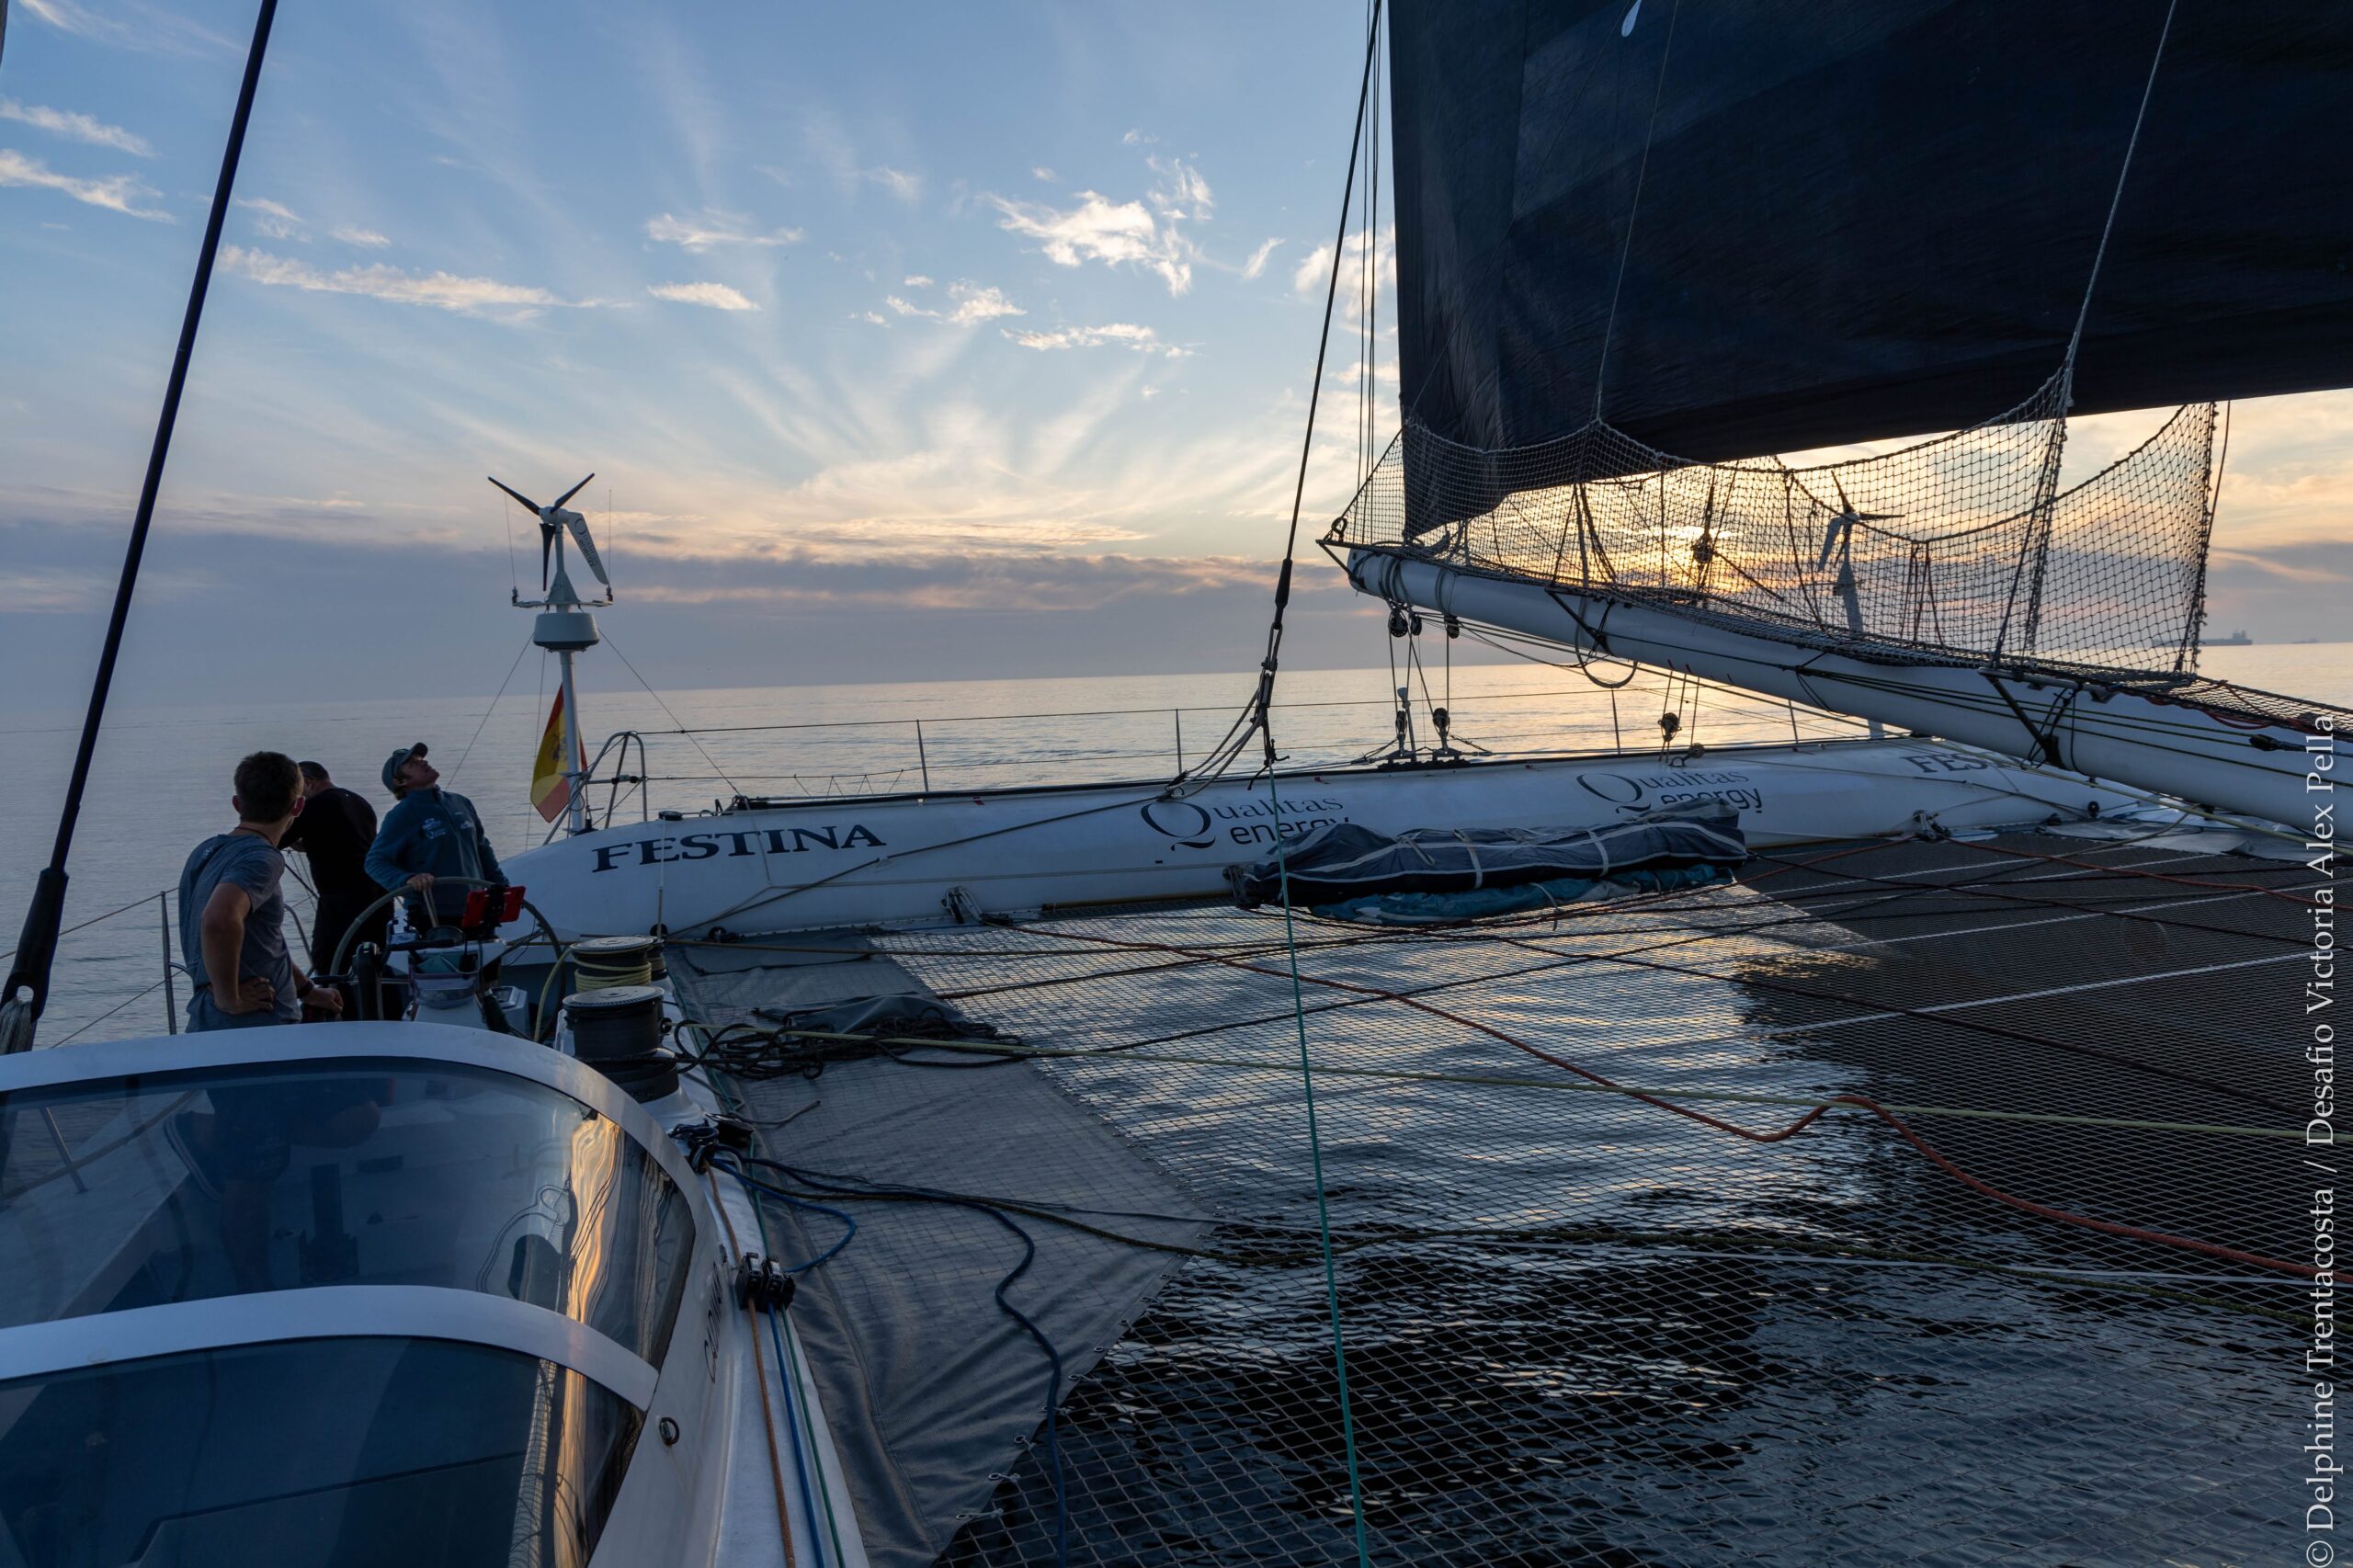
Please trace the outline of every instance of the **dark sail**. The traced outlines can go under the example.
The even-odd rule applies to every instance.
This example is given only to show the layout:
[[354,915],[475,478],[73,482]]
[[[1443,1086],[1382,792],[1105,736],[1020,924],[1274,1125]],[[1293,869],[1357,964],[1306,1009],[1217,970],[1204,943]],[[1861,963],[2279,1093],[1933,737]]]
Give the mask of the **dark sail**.
[[[2058,367],[2074,327],[2166,12],[2166,0],[2075,6],[1991,0],[1642,0],[1628,29],[1629,0],[1393,0],[1392,46],[1403,402],[1408,420],[1475,448],[1521,446],[1562,436],[1591,420],[1607,335],[1601,415],[1646,444],[1696,460],[1747,456],[1973,425],[2029,397]],[[2179,0],[2086,327],[2075,385],[2076,413],[2311,390],[2353,383],[2353,4]]]

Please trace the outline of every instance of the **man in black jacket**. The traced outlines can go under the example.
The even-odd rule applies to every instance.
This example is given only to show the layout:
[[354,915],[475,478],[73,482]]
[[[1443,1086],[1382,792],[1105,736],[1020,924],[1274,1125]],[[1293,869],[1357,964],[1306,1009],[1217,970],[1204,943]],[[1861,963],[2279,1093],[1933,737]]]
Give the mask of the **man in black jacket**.
[[[365,869],[364,859],[379,827],[375,811],[362,796],[334,784],[325,767],[313,760],[300,763],[306,805],[280,842],[283,848],[301,850],[309,859],[319,900],[312,935],[312,970],[324,973],[355,918],[383,892]],[[351,943],[385,941],[391,915],[389,905],[371,915]]]

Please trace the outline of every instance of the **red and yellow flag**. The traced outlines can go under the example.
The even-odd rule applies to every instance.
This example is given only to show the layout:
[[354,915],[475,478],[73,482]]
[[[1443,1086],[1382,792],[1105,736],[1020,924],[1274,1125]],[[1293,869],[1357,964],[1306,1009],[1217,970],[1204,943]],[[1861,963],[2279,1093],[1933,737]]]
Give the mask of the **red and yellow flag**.
[[529,798],[544,821],[552,823],[567,810],[571,795],[571,782],[562,757],[565,727],[563,692],[558,690],[536,758]]

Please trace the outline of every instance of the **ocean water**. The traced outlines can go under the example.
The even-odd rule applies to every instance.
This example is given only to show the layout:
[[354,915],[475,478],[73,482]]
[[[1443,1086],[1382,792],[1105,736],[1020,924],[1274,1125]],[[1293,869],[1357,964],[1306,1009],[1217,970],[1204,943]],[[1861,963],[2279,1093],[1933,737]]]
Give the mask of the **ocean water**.
[[[615,661],[592,652],[580,662],[581,703],[593,757],[599,738],[623,730],[642,733],[644,792],[620,801],[623,819],[665,807],[698,808],[737,793],[786,796],[951,786],[1163,777],[1217,741],[1250,691],[1249,673],[646,691]],[[69,867],[68,927],[95,921],[63,938],[40,1042],[141,1037],[164,1032],[162,900],[194,844],[232,825],[230,774],[241,755],[266,747],[324,762],[336,779],[387,808],[377,773],[389,751],[419,738],[430,743],[449,785],[474,800],[502,855],[533,846],[549,832],[529,803],[529,779],[551,691],[518,684],[500,694],[227,709],[141,707],[137,691],[119,691],[102,735]],[[1570,668],[1518,662],[1402,671],[1381,668],[1285,672],[1278,731],[1286,757],[1333,764],[1369,754],[1392,739],[1395,684],[1411,685],[1419,739],[1427,740],[1430,707],[1448,708],[1459,740],[1496,752],[1656,746],[1665,694],[1649,673],[1613,695]],[[51,843],[78,729],[77,709],[0,716],[10,782],[0,797],[0,938],[12,944]],[[2268,689],[2353,705],[2353,642],[2216,648],[2206,653],[2206,673]],[[1715,690],[1679,699],[1683,739],[1717,744],[1854,733],[1858,725],[1740,694]],[[601,815],[609,791],[591,792]]]

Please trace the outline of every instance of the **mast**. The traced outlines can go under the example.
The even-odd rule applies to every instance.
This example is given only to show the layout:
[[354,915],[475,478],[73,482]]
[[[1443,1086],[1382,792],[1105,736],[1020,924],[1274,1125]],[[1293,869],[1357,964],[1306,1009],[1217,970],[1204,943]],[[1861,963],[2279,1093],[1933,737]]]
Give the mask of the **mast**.
[[567,832],[577,835],[587,830],[584,778],[579,769],[583,756],[582,733],[574,675],[574,655],[596,645],[600,639],[595,619],[578,597],[566,571],[563,539],[559,536],[554,544],[555,569],[549,597],[535,621],[532,642],[559,656],[560,688],[563,709],[562,743],[567,785]]
[[[610,582],[582,515],[565,508],[565,504],[595,477],[593,472],[549,506],[541,506],[493,477],[488,482],[537,515],[541,530],[544,598],[529,602],[511,596],[516,608],[540,609],[531,637],[534,643],[559,655],[563,722],[560,737],[567,788],[566,831],[576,835],[589,830],[585,797],[584,750],[576,692],[574,655],[597,645],[601,638],[591,609],[613,603]],[[608,592],[602,600],[583,601],[570,579],[564,547],[567,533],[577,547],[580,558]]]

